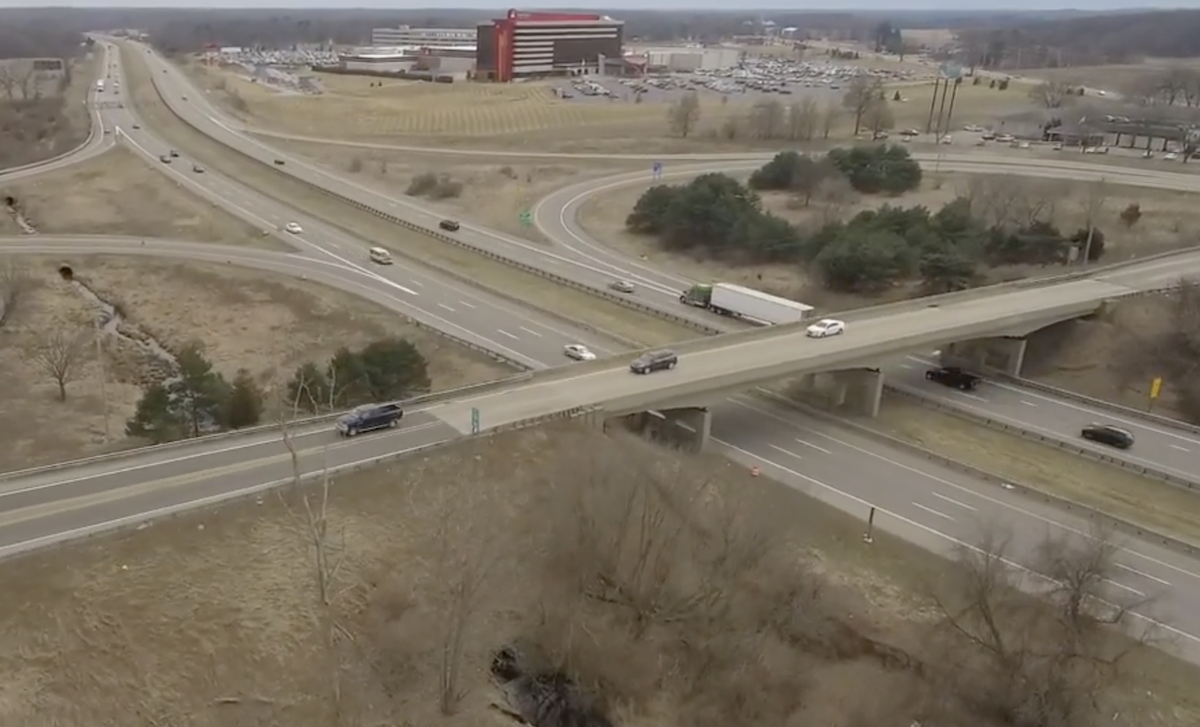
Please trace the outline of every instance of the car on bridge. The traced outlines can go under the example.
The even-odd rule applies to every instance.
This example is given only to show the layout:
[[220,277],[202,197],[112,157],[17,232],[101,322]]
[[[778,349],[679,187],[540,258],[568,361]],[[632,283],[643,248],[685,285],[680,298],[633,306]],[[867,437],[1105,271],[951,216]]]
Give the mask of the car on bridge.
[[811,338],[823,338],[843,334],[846,329],[846,324],[841,321],[833,319],[823,319],[807,327],[806,331],[806,335]]
[[439,222],[439,227],[444,230],[451,232],[457,232],[460,228],[460,223],[454,220],[443,220]]
[[661,370],[674,369],[678,362],[678,357],[674,352],[667,350],[648,352],[634,360],[630,365],[630,370],[636,374],[646,374]]
[[579,361],[590,361],[596,359],[596,355],[585,346],[581,344],[569,344],[564,347],[564,354],[569,358]]
[[301,234],[303,231],[302,227],[297,223],[293,221],[294,222],[288,222],[285,226],[285,230],[290,233],[295,234]]
[[343,436],[352,437],[362,432],[396,427],[404,415],[400,405],[392,403],[383,404],[369,404],[358,406],[338,419],[336,423],[336,429]]
[[925,372],[926,380],[965,392],[974,390],[980,381],[980,377],[965,371],[961,367],[949,366],[930,369]]
[[1125,450],[1131,448],[1135,441],[1134,435],[1126,429],[1110,424],[1093,423],[1086,426],[1081,430],[1081,438]]

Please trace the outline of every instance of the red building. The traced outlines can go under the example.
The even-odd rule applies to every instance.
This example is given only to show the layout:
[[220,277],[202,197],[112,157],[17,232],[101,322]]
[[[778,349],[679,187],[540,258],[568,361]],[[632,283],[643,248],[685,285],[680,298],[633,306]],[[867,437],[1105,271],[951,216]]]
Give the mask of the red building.
[[604,59],[620,59],[623,51],[623,23],[602,15],[590,14],[527,12],[510,9],[504,18],[478,25],[476,66],[479,74],[489,76],[496,81],[507,82],[522,77],[580,72],[586,69],[598,69]]

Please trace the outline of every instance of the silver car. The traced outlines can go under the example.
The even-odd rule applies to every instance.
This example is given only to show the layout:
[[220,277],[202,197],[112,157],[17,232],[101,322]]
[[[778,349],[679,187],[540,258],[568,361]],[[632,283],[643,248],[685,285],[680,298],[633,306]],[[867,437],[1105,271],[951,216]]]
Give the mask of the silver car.
[[628,294],[634,293],[635,288],[632,282],[625,280],[618,280],[610,283],[609,288],[617,292]]

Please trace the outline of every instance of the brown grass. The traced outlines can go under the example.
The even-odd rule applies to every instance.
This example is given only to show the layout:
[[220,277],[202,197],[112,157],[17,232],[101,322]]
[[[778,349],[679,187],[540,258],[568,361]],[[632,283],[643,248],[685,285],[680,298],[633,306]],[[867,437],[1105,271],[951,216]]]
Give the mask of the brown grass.
[[1083,85],[1087,87],[1119,91],[1137,83],[1148,76],[1173,66],[1186,66],[1195,59],[1147,59],[1140,63],[1081,66],[1054,68],[1038,68],[1020,69],[1019,73],[1026,78]]
[[[296,494],[208,510],[133,532],[32,556],[0,566],[3,579],[0,715],[9,724],[59,725],[125,723],[134,711],[159,724],[185,723],[198,727],[284,723],[305,727],[335,723],[332,675],[338,673],[340,724],[510,725],[488,705],[503,701],[485,674],[493,650],[514,643],[562,658],[588,689],[601,690],[617,724],[847,724],[858,708],[876,708],[899,725],[919,717],[903,697],[921,692],[921,681],[862,653],[865,638],[922,655],[931,607],[918,590],[943,580],[946,562],[881,532],[870,549],[860,542],[861,522],[790,490],[757,480],[718,457],[681,458],[634,443],[615,444],[593,432],[560,429],[512,433],[344,478],[333,490],[327,517],[343,560],[331,609],[318,606],[312,556]],[[740,591],[723,594],[733,610],[714,609],[710,628],[688,621],[692,635],[720,629],[710,641],[680,641],[683,627],[653,622],[643,639],[634,639],[628,610],[596,600],[563,600],[574,580],[561,577],[563,542],[557,528],[572,520],[560,507],[587,478],[580,451],[599,461],[658,467],[663,483],[709,482],[711,497],[662,513],[667,528],[686,516],[679,545],[698,546],[698,535],[724,513],[740,517],[720,533],[744,533],[758,524],[777,547],[745,572],[703,571],[737,583]],[[1136,652],[1127,681],[1102,697],[1106,715],[1119,713],[1118,726],[1183,727],[1195,721],[1194,670],[1152,650]],[[479,559],[485,537],[495,561],[468,627],[463,657],[465,698],[452,718],[437,715],[439,644],[453,596],[436,552]],[[760,608],[793,586],[804,607],[772,615]],[[669,579],[690,575],[683,567],[704,551],[690,549],[665,562]],[[333,620],[337,636],[330,647],[322,629]],[[576,628],[567,640],[560,629],[567,616]],[[782,629],[750,630],[770,618]]]
[[602,301],[591,295],[562,287],[541,278],[389,223],[375,216],[336,201],[259,163],[241,156],[186,126],[164,106],[152,87],[145,64],[139,54],[123,51],[129,90],[143,119],[165,140],[211,167],[222,171],[263,193],[302,209],[330,224],[336,225],[370,244],[386,247],[397,253],[451,269],[474,280],[478,285],[516,296],[537,308],[570,313],[572,317],[604,330],[651,345],[696,337],[694,331]]
[[193,240],[272,249],[289,249],[273,237],[263,237],[260,229],[235,217],[176,184],[125,148],[118,146],[99,157],[4,187],[0,187],[0,196],[15,196],[27,221],[42,234],[106,234]]
[[1059,497],[1085,505],[1148,529],[1200,544],[1200,499],[1186,490],[1079,457],[1053,447],[1035,445],[1017,436],[991,429],[922,405],[903,395],[886,394],[878,418],[864,423],[901,439],[1020,483],[1031,485]]
[[[329,356],[341,345],[357,346],[386,335],[406,336],[426,355],[435,389],[444,389],[512,374],[512,369],[405,323],[397,314],[348,294],[269,273],[192,262],[174,263],[99,256],[74,258],[70,261],[77,276],[127,314],[126,333],[151,336],[170,350],[178,350],[191,341],[199,341],[218,370],[230,378],[240,369],[247,369],[269,390],[280,385],[301,362]],[[10,470],[82,456],[122,444],[125,420],[132,414],[149,371],[134,345],[109,336],[105,340],[112,443],[105,444],[103,400],[99,383],[102,370],[89,348],[80,377],[68,387],[68,402],[58,403],[55,383],[26,358],[25,353],[47,331],[60,330],[71,321],[82,330],[99,312],[56,272],[61,258],[13,256],[10,260],[27,268],[36,285],[21,316],[5,329],[0,368],[6,394],[0,398],[0,470]]]
[[97,74],[101,54],[95,53],[84,59],[71,61],[71,81],[61,95],[50,96],[37,101],[16,103],[0,99],[0,127],[5,130],[0,136],[0,170],[42,161],[74,149],[86,139],[90,129],[89,114],[84,102]]
[[[200,86],[210,89],[211,97],[241,118],[284,133],[320,138],[411,144],[532,151],[654,153],[771,147],[775,144],[744,139],[728,142],[719,131],[728,119],[745,117],[754,102],[701,91],[701,119],[689,140],[669,137],[666,101],[632,102],[632,96],[606,101],[558,100],[546,85],[538,83],[504,84],[459,83],[447,85],[384,79],[382,88],[368,86],[379,79],[337,75],[320,77],[327,93],[316,96],[280,93],[242,79],[234,73],[193,63],[185,68]],[[1005,111],[1029,109],[1027,95],[1016,86],[1004,92],[963,85],[956,102],[956,118],[984,121]],[[903,85],[902,95],[912,100],[893,104],[898,125],[913,125],[924,118],[932,92],[931,84]],[[844,139],[851,130],[843,118],[834,133]]]

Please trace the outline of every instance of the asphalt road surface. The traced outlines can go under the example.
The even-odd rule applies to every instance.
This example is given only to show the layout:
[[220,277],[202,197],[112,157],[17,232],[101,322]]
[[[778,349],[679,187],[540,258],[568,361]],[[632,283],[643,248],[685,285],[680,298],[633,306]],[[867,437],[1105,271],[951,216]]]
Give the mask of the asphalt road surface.
[[[854,510],[877,502],[895,530],[924,544],[944,548],[955,539],[972,534],[972,519],[1011,528],[1026,544],[1049,529],[1080,528],[1062,513],[1039,511],[1004,493],[969,500],[964,492],[991,493],[989,486],[952,473],[942,473],[921,461],[898,468],[899,455],[879,452],[876,445],[854,442],[848,434],[797,414],[737,397],[718,408],[713,429],[736,457],[754,461],[794,485],[831,498]],[[0,486],[0,540],[10,548],[128,515],[144,514],[172,504],[197,500],[250,483],[287,479],[290,466],[280,474],[271,445],[253,445],[250,438],[232,438],[215,446],[219,453],[191,449],[213,447],[213,443],[195,443],[171,451],[188,458],[183,470],[162,469],[161,455],[141,453],[119,461],[120,474],[60,470],[50,480],[11,479]],[[1148,544],[1131,542],[1123,557],[1127,572],[1114,579],[1114,599],[1126,593],[1160,594],[1147,617],[1169,618],[1178,628],[1181,648],[1195,649],[1196,639],[1183,633],[1199,633],[1196,567],[1190,560],[1161,551]],[[437,410],[405,419],[410,429],[342,442],[334,439],[336,456],[351,463],[451,436],[455,430],[436,423]],[[361,286],[384,289],[398,306],[403,282],[382,275],[416,275],[396,268],[381,273],[312,249],[300,254],[241,251],[246,256],[277,256],[281,264],[313,266],[312,270],[337,269],[349,277],[361,277]],[[548,350],[533,336],[510,343],[510,347],[545,366],[562,360],[559,345]],[[309,471],[319,465],[311,450],[323,451],[333,435],[325,429],[304,435],[308,456],[302,463]],[[124,245],[88,245],[89,252],[130,251],[132,241]],[[318,249],[334,243],[335,237],[305,238]],[[956,499],[970,507],[957,514],[943,498]],[[298,219],[292,211],[276,211],[277,219]],[[795,467],[807,453],[809,460],[802,475]],[[102,487],[86,481],[107,475]],[[136,143],[154,144],[148,134]],[[797,431],[794,441],[786,440],[788,431]],[[248,210],[261,217],[267,208]],[[239,188],[238,199],[245,201],[246,190]],[[1027,555],[1014,554],[1016,560],[1028,562]],[[409,286],[419,299],[419,285]],[[149,146],[145,154],[157,157]]]

